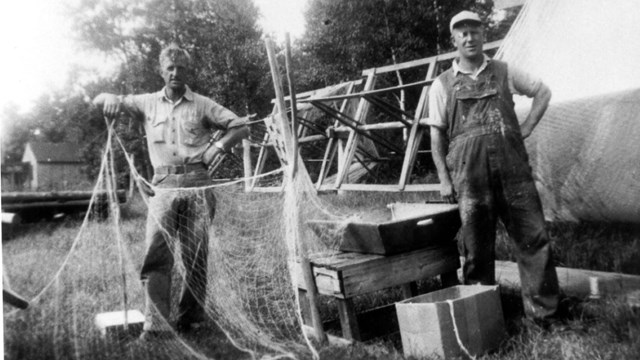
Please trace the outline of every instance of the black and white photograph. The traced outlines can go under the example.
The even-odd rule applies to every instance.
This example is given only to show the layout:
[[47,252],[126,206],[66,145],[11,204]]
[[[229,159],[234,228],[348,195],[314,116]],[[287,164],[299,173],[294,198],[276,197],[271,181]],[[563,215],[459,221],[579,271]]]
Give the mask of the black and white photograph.
[[640,360],[640,40],[640,1],[631,0],[25,0],[4,4],[0,19],[4,87],[0,87],[2,316],[0,350],[5,360],[272,359],[354,360],[471,359],[500,360]]

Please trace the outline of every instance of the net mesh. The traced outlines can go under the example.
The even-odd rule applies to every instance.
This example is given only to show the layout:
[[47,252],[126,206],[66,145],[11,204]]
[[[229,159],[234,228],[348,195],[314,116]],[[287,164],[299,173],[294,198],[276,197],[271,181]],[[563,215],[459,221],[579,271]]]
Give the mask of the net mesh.
[[[552,89],[553,97],[550,106],[533,134],[526,142],[547,218],[557,220],[582,220],[638,222],[640,218],[640,174],[638,158],[640,143],[636,140],[640,134],[640,70],[634,60],[640,53],[640,46],[625,35],[640,32],[638,1],[626,0],[607,2],[595,0],[570,1],[537,0],[526,3],[496,56],[540,77]],[[525,110],[531,104],[519,98],[517,106],[521,120],[526,116]]]
[[[310,340],[303,335],[297,295],[297,284],[300,280],[298,261],[301,256],[330,252],[338,248],[340,224],[348,215],[319,199],[301,161],[296,180],[287,180],[282,169],[263,175],[284,184],[285,191],[274,193],[249,193],[244,190],[245,180],[192,188],[149,186],[154,196],[139,192],[150,216],[145,221],[144,208],[139,215],[123,219],[117,197],[109,196],[107,208],[101,208],[101,217],[89,211],[79,231],[69,228],[57,244],[24,243],[25,248],[5,255],[5,267],[27,269],[28,273],[10,273],[13,284],[27,283],[29,288],[17,287],[32,304],[27,310],[14,310],[5,305],[5,343],[7,358],[139,359],[236,358],[301,358],[318,357]],[[157,320],[152,329],[167,332],[161,340],[140,341],[123,332],[103,333],[96,322],[97,315],[126,309],[144,311],[145,293],[139,275],[146,250],[145,227],[157,227],[163,235],[175,261],[171,275],[171,312],[167,320],[158,315],[160,310],[152,306],[151,311]],[[200,328],[184,333],[175,332],[182,292],[186,289],[194,293],[204,307],[206,316]],[[121,145],[115,138],[108,141],[100,175],[94,193],[114,193],[113,148]],[[332,220],[338,225],[324,230],[305,226],[304,219]],[[190,273],[203,274],[206,278],[190,278]],[[207,253],[206,262],[198,261],[203,253]],[[132,327],[130,335],[140,334]]]

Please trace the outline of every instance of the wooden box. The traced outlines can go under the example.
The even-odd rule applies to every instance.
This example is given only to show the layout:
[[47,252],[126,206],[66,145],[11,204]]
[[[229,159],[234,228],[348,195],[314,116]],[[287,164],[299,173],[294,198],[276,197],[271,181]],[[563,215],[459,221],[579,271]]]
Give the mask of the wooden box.
[[461,285],[443,289],[409,299],[396,303],[396,307],[403,348],[405,357],[423,358],[436,355],[445,359],[458,358],[469,358],[481,355],[490,350],[498,347],[506,337],[506,332],[498,286],[487,286],[477,285],[467,286]]
[[456,235],[461,224],[457,205],[441,204],[419,204],[420,207],[409,212],[405,212],[398,216],[398,204],[391,204],[387,219],[359,220],[347,223],[342,235],[340,250],[344,251],[383,255],[391,255],[423,248],[434,244],[452,240]]

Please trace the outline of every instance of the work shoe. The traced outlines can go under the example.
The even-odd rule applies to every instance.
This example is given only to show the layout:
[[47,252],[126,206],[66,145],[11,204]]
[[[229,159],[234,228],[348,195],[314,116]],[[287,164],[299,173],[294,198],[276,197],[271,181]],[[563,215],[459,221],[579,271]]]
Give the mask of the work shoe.
[[176,330],[180,333],[187,333],[192,331],[196,331],[202,327],[204,326],[204,320],[194,321],[182,319],[177,321],[176,326]]
[[175,328],[178,332],[182,333],[186,333],[191,331],[196,330],[204,326],[207,317],[203,310],[197,312],[193,312],[189,314],[184,314],[177,320]]

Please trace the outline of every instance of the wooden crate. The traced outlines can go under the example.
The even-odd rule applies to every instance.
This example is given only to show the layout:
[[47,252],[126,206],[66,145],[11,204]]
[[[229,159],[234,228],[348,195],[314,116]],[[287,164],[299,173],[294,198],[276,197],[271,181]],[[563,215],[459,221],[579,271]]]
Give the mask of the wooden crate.
[[[368,254],[339,252],[310,259],[315,283],[319,294],[334,297],[337,302],[343,338],[351,340],[364,340],[361,336],[360,324],[362,321],[355,312],[353,304],[353,297],[396,286],[403,286],[405,297],[414,296],[410,284],[416,281],[436,276],[441,276],[444,283],[449,285],[457,283],[456,271],[460,265],[458,252],[454,242],[449,242],[426,248],[391,256],[387,256]],[[298,263],[298,285],[302,311],[306,323],[310,324],[309,304],[306,300],[306,289]],[[392,309],[393,317],[396,309]],[[371,331],[361,331],[366,334]]]
[[[383,217],[368,219],[355,219],[345,224],[341,224],[330,221],[309,221],[309,225],[315,230],[321,232],[325,228],[337,229],[341,227],[340,250],[344,252],[354,252],[367,254],[390,255],[404,253],[436,244],[451,241],[456,235],[461,225],[457,205],[441,204],[403,204],[407,205],[399,208],[399,204],[392,204],[391,210]],[[420,207],[411,206],[411,211],[406,211],[408,205],[418,205]],[[403,215],[394,216],[394,211]]]

